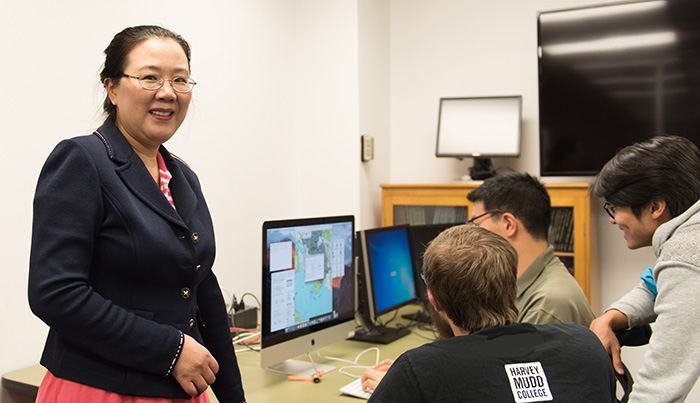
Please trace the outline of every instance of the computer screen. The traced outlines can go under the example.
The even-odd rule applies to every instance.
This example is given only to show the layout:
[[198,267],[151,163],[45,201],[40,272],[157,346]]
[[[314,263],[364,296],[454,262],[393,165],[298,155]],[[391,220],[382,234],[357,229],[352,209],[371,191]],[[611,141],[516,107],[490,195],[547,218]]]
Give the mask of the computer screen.
[[354,318],[356,303],[354,248],[354,216],[349,216],[326,217],[270,221],[263,223],[262,305],[261,366],[277,372],[301,375],[310,375],[323,368],[327,373],[332,367],[322,368],[310,362],[291,360],[292,358],[352,336],[355,328]]
[[501,156],[518,156],[520,152],[521,96],[505,96],[499,97],[441,98],[440,103],[438,133],[436,155],[444,157],[478,157]]
[[489,157],[519,156],[520,152],[522,96],[496,96],[486,97],[440,98],[436,152],[436,157],[454,157],[459,158],[474,157],[474,166],[469,170],[473,180],[482,179],[493,175],[493,168]]
[[538,52],[539,151],[541,176],[594,176],[622,147],[660,135],[676,135],[685,137],[700,146],[700,70],[698,66],[700,43],[700,2],[695,0],[667,1],[618,1],[595,5],[539,12],[537,20],[538,46],[532,48],[533,55]]
[[446,223],[444,224],[434,224],[411,226],[409,228],[409,238],[414,269],[417,299],[423,307],[423,310],[412,314],[406,314],[402,317],[422,322],[430,322],[427,312],[428,311],[426,305],[429,304],[427,293],[427,289],[421,277],[423,262],[423,256],[428,245],[437,235],[446,229],[464,223]]
[[359,310],[360,318],[363,325],[363,330],[356,333],[353,339],[381,343],[387,343],[410,332],[405,328],[392,328],[379,325],[376,321],[380,316],[417,300],[415,277],[408,232],[408,225],[385,227],[361,231],[360,233],[362,248],[363,272],[358,280],[363,294],[363,305]]

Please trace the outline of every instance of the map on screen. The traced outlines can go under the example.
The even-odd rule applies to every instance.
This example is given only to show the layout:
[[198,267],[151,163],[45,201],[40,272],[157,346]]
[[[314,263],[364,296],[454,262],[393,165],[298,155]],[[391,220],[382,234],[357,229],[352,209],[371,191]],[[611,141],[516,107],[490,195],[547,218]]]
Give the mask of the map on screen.
[[334,289],[340,288],[342,279],[345,274],[346,247],[353,229],[345,229],[343,225],[331,224],[322,225],[268,229],[268,245],[271,282],[270,321],[270,331],[284,330],[289,332],[318,323],[336,318],[337,314],[334,309]]

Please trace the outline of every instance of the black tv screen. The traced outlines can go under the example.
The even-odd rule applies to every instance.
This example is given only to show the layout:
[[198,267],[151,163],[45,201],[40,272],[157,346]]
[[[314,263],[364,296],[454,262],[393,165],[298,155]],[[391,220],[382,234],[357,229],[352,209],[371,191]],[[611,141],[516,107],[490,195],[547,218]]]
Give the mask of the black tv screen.
[[542,12],[538,16],[540,159],[540,175],[545,176],[595,175],[621,147],[659,135],[681,135],[700,145],[700,1],[696,0],[653,1],[630,2],[583,8]]

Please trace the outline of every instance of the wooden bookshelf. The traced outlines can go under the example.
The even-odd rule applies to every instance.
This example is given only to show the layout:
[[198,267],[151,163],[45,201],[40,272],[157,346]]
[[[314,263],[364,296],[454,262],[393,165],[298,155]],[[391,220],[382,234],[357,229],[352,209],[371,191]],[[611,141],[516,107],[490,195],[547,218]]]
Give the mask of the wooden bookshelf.
[[[555,247],[555,254],[560,257],[580,285],[592,306],[594,312],[599,312],[600,290],[600,281],[597,246],[592,240],[592,236],[597,233],[593,213],[597,211],[597,204],[592,203],[588,183],[546,183],[545,187],[549,193],[553,209],[553,219],[550,231],[550,241]],[[471,217],[472,203],[465,197],[481,183],[452,183],[448,184],[382,184],[382,226],[405,224],[416,225],[455,222],[464,222]]]

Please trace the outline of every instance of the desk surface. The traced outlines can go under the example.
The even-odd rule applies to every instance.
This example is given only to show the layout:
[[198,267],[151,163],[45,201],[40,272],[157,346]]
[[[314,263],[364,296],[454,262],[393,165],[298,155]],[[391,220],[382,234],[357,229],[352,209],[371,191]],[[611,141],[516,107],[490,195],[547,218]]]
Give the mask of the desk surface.
[[[362,402],[359,399],[343,395],[337,390],[355,378],[339,373],[339,369],[352,364],[321,357],[333,357],[355,362],[357,354],[371,347],[379,347],[379,360],[390,358],[395,359],[406,350],[423,344],[432,340],[434,336],[432,332],[413,328],[414,332],[392,343],[385,345],[378,345],[350,340],[345,340],[310,353],[315,362],[336,366],[338,368],[324,375],[320,383],[301,381],[288,381],[285,375],[268,371],[261,368],[259,362],[259,352],[245,351],[237,353],[247,400],[252,403],[278,402],[283,400],[287,403],[299,403],[336,401],[341,402]],[[1,384],[4,388],[30,395],[36,395],[40,383],[45,373],[45,369],[39,365],[10,372],[3,375]],[[358,365],[373,365],[376,359],[376,352],[368,352],[360,358]],[[347,372],[359,375],[364,371],[360,368],[347,368]],[[212,403],[218,402],[209,388],[209,393]],[[408,313],[416,310],[417,306],[409,306]],[[308,361],[308,357],[304,355],[296,359]],[[395,322],[402,323],[401,319],[390,324],[395,326]]]

